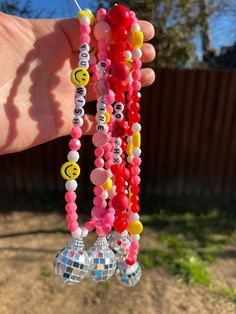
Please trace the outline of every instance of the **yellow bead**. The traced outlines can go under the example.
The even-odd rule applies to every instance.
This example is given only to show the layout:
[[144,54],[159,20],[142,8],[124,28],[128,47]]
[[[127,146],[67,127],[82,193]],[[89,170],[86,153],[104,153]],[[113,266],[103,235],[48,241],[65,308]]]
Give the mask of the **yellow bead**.
[[105,123],[105,124],[109,123],[110,119],[110,113],[106,111],[105,112],[104,114],[106,118]]
[[130,190],[128,194],[129,200],[131,198],[133,194],[132,193]]
[[64,179],[69,180],[73,180],[77,178],[80,174],[80,168],[78,164],[74,162],[67,162],[63,164],[61,168],[61,174]]
[[103,187],[105,191],[109,191],[112,187],[112,181],[109,177],[105,183],[104,183]]
[[79,21],[81,17],[85,17],[84,16],[89,18],[90,20],[90,25],[91,25],[93,24],[95,19],[94,15],[90,12],[85,10],[80,10],[78,14],[78,19]]
[[136,235],[141,233],[143,230],[143,226],[141,222],[139,221],[133,221],[129,223],[128,226],[128,230],[132,235]]
[[141,136],[140,132],[134,132],[132,138],[132,143],[133,147],[140,147],[141,145]]
[[83,87],[87,85],[90,79],[88,71],[85,68],[81,67],[76,67],[76,68],[72,70],[70,77],[72,83],[77,87]]
[[128,66],[128,67],[131,73],[133,70],[133,64],[132,66],[133,60],[132,59],[128,59],[125,61]]
[[132,154],[132,148],[133,148],[131,143],[128,143],[126,148],[126,152],[128,156],[131,156]]
[[141,31],[135,30],[132,33],[132,44],[133,48],[141,48],[143,44],[144,36],[143,38],[143,33]]

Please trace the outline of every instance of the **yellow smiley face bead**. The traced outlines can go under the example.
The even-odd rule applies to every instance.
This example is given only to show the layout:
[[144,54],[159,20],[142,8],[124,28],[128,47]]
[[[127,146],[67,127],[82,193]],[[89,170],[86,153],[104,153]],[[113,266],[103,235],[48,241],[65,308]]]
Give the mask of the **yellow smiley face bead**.
[[135,30],[132,33],[132,42],[133,48],[141,48],[143,44],[144,36],[143,38],[143,33],[141,31]]
[[95,19],[95,18],[91,11],[84,10],[80,10],[78,14],[78,20],[79,20],[83,17],[88,17],[90,21],[90,25],[92,25],[94,23]]
[[70,77],[72,83],[77,87],[82,87],[86,86],[89,82],[90,77],[88,72],[85,68],[81,67],[76,67],[76,68],[72,70]]
[[143,230],[143,226],[141,222],[139,221],[133,221],[129,223],[128,226],[128,230],[132,235],[136,235],[141,233]]
[[61,174],[64,179],[69,180],[75,180],[80,174],[80,168],[78,164],[74,162],[67,162],[63,164],[61,168]]

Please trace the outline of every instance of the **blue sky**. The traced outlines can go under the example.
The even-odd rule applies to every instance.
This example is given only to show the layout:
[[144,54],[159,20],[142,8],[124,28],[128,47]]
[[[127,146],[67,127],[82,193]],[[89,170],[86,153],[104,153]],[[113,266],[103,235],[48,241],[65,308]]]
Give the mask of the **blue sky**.
[[[221,46],[232,45],[236,40],[236,33],[235,20],[233,17],[225,16],[224,15],[219,17],[213,17],[210,22],[212,32],[211,37],[212,35],[212,46],[219,51]],[[36,0],[31,1],[36,8],[41,9],[45,9],[50,10],[55,12],[54,16],[55,18],[70,17],[75,17],[77,14],[77,8],[74,3],[74,0],[42,0],[38,1]],[[82,8],[89,8],[93,9],[93,5],[96,1],[88,0],[77,0]],[[200,58],[201,55],[201,50],[197,41],[197,51]]]

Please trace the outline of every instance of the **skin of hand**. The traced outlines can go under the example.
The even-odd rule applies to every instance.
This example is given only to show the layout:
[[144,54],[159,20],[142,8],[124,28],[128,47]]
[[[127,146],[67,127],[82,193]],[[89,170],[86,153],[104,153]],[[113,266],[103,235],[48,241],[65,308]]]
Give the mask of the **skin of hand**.
[[[75,19],[25,19],[0,13],[0,45],[1,49],[0,68],[0,154],[10,153],[20,151],[68,134],[71,130],[72,124],[75,89],[69,78],[71,69],[77,66],[79,45],[79,22]],[[151,44],[144,43],[142,50],[142,62],[151,62],[155,57],[155,50]],[[147,86],[153,83],[155,79],[155,72],[149,68],[144,68],[142,72],[142,86]],[[146,21],[139,21],[146,42],[154,37],[154,27]],[[84,118],[85,122],[83,128],[84,134],[92,134],[94,130],[94,117],[88,114]],[[95,99],[92,86],[87,85],[87,101]]]

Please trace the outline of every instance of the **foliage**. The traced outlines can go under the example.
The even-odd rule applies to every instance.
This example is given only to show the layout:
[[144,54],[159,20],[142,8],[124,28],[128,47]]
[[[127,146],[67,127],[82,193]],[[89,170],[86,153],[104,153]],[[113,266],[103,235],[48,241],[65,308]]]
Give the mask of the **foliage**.
[[43,16],[44,17],[48,18],[52,17],[53,13],[54,12],[50,12],[43,9],[42,10],[38,10],[32,7],[32,3],[31,0],[25,0],[24,4],[21,1],[17,0],[0,0],[0,11],[4,12],[5,13],[20,16],[26,18],[38,18]]

